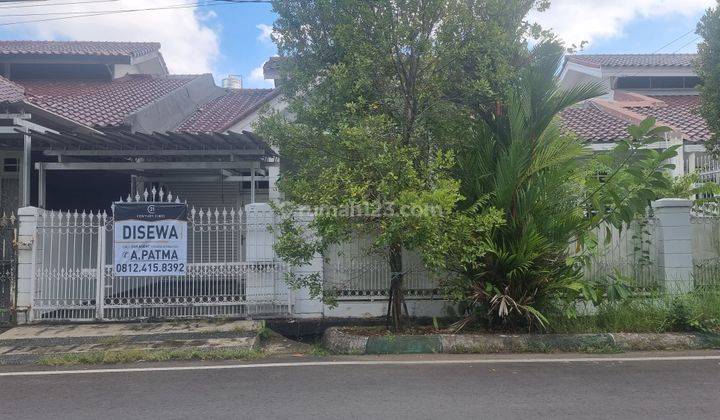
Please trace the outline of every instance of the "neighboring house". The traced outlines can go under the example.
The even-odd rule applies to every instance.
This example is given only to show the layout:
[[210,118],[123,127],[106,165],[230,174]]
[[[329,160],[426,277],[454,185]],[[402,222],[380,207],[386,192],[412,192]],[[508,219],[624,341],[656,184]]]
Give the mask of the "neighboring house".
[[678,175],[698,170],[704,174],[704,178],[716,180],[717,164],[706,155],[703,142],[710,138],[710,132],[704,119],[698,114],[699,98],[696,86],[700,83],[693,66],[694,54],[601,54],[597,55],[571,55],[566,58],[560,74],[561,84],[566,87],[589,82],[601,83],[607,89],[607,95],[589,100],[565,110],[561,115],[563,125],[584,140],[595,150],[608,150],[617,140],[628,137],[627,128],[651,116],[656,118],[656,124],[670,127],[672,130],[657,147],[661,148],[682,143],[674,162],[676,166],[674,174]]
[[172,191],[198,206],[237,206],[256,201],[267,201],[275,192],[273,187],[278,175],[277,154],[250,132],[264,105],[283,109],[277,89],[227,89],[216,86],[212,75],[169,75],[158,43],[100,42],[0,41],[0,207],[0,211],[11,211],[19,206],[32,204],[48,208],[106,208],[121,196],[134,195],[151,184]]

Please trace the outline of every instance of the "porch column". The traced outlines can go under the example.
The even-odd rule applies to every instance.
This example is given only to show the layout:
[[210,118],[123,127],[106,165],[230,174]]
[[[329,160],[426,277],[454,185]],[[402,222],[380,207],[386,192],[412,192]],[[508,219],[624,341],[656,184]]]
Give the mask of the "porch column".
[[677,145],[681,145],[677,150],[677,156],[674,157],[672,163],[675,163],[675,167],[672,171],[673,177],[678,177],[682,176],[686,173],[685,166],[685,156],[683,144],[682,134],[675,131],[671,131],[673,132],[665,133],[668,143],[668,147]]
[[696,168],[696,152],[692,152],[686,151],[685,154],[687,158],[686,162],[686,166],[685,168],[687,174],[695,172]]
[[251,185],[250,196],[251,194],[250,200],[251,204],[252,204],[256,203],[256,199],[255,195],[256,191],[256,187],[255,168],[251,168],[251,175],[250,177],[251,181]]
[[280,193],[278,189],[277,184],[280,174],[280,170],[279,165],[272,165],[267,168],[268,173],[269,187],[269,202],[276,202],[280,201]]
[[46,208],[46,171],[43,163],[37,163],[38,175],[38,207],[44,209]]
[[658,262],[660,269],[660,273],[666,292],[673,294],[680,294],[692,291],[694,287],[693,279],[692,228],[690,221],[692,201],[687,199],[673,198],[666,198],[651,202],[658,222],[658,227],[660,235],[658,247]]
[[[22,178],[22,183],[21,206],[25,207],[30,205],[31,197],[31,187],[30,189],[31,181],[32,158],[31,151],[31,136],[28,134],[23,134],[23,147]],[[23,130],[27,133],[28,129],[24,128]]]

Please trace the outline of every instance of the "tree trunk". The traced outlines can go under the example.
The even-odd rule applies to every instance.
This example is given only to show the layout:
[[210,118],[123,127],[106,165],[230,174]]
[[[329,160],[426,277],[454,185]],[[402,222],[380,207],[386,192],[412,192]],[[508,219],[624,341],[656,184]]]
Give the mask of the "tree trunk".
[[404,273],[402,271],[402,250],[400,245],[395,244],[390,247],[389,254],[389,260],[391,271],[391,280],[389,292],[388,313],[388,322],[394,332],[400,332],[404,327],[403,307],[407,313],[404,297],[403,284]]

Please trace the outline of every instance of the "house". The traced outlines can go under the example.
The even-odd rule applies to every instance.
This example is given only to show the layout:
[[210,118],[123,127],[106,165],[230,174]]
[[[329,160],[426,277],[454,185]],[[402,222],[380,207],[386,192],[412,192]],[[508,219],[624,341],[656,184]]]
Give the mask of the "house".
[[[274,254],[274,233],[267,228],[277,217],[268,204],[254,204],[280,199],[274,186],[279,177],[279,153],[251,131],[264,108],[287,113],[287,105],[278,89],[248,89],[216,86],[212,75],[170,75],[156,43],[0,41],[0,209],[8,212],[23,206],[17,240],[17,287],[16,312],[24,312],[26,320],[122,320],[153,317],[226,316],[369,317],[385,314],[390,270],[384,260],[369,257],[362,237],[323,257],[316,254],[309,265],[290,268]],[[560,76],[565,86],[594,80],[605,85],[609,93],[563,111],[562,126],[584,138],[594,150],[607,150],[626,135],[628,127],[651,115],[673,129],[656,147],[683,144],[676,162],[678,175],[692,170],[705,156],[702,141],[710,135],[705,123],[695,112],[698,100],[691,56],[593,56],[568,56]],[[121,197],[142,197],[145,190],[169,191],[200,211],[189,216],[185,274],[127,276],[115,263],[114,220],[103,212]],[[437,284],[416,254],[408,253],[403,257],[409,313],[420,316],[442,316],[448,304],[438,297]],[[339,307],[325,306],[305,288],[297,290],[287,286],[286,277],[293,270],[319,278],[338,291]],[[278,79],[279,59],[271,59],[263,66],[267,79]],[[313,215],[299,212],[297,220],[302,223],[312,220]]]
[[648,117],[656,117],[656,124],[670,127],[672,130],[657,147],[662,148],[672,145],[682,144],[674,163],[676,176],[700,170],[704,179],[717,181],[717,164],[706,152],[703,142],[710,138],[710,132],[704,119],[698,114],[699,96],[696,88],[700,81],[693,67],[695,54],[585,54],[567,56],[560,73],[561,86],[567,87],[589,82],[600,83],[607,89],[606,95],[583,102],[562,112],[561,117],[563,126],[586,141],[593,150],[609,150],[618,139],[626,138],[628,127]]
[[169,73],[156,42],[0,41],[0,196],[0,211],[8,212],[26,204],[51,209],[103,209],[122,196],[135,195],[151,185],[171,191],[198,206],[237,206],[256,201],[268,201],[275,192],[274,184],[279,172],[276,152],[251,132],[253,123],[265,105],[282,109],[278,89],[220,88],[210,74],[174,75]]

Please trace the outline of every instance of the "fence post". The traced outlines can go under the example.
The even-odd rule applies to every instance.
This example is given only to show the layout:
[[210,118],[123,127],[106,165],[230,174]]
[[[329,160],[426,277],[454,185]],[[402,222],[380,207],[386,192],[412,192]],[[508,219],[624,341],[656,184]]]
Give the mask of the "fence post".
[[[322,316],[323,308],[321,300],[309,298],[309,291],[305,288],[295,291],[291,289],[285,282],[283,269],[278,273],[249,270],[246,291],[248,302],[259,301],[283,294],[288,296],[288,304],[293,315],[304,317]],[[268,203],[256,203],[245,206],[246,228],[246,262],[265,263],[269,262],[280,263],[274,251],[275,233],[269,230],[268,226],[276,222],[276,214]],[[317,254],[311,264],[295,269],[296,274],[305,275],[318,272],[322,277],[322,258]],[[295,218],[298,223],[305,225],[311,221],[314,216],[311,212],[302,211],[295,214]]]
[[97,233],[98,237],[97,244],[97,263],[95,299],[96,303],[95,312],[96,310],[95,317],[98,321],[104,319],[104,304],[105,284],[104,280],[106,247],[105,228],[105,217],[103,217],[104,213],[98,213],[98,222]]
[[33,307],[34,291],[35,249],[38,245],[36,241],[37,220],[40,209],[33,207],[22,207],[18,211],[17,260],[18,258],[17,275],[17,299],[16,303],[17,317],[17,324],[24,324],[34,321]]
[[658,251],[658,263],[660,268],[661,278],[664,282],[665,290],[670,293],[675,294],[687,293],[693,290],[692,227],[690,221],[691,215],[692,201],[687,199],[673,198],[666,198],[652,202],[654,213],[658,221],[659,236]]
[[[303,288],[295,292],[294,298],[295,304],[295,315],[298,317],[311,318],[323,316],[324,310],[324,303],[319,299],[315,299],[311,298],[309,288]],[[323,257],[319,254],[315,254],[309,264],[299,267],[295,269],[295,274],[302,276],[314,274],[318,275],[320,282],[324,282],[323,271]],[[315,214],[308,210],[299,210],[294,216],[297,223],[306,228],[315,218]]]
[[274,233],[268,228],[275,222],[275,213],[268,203],[253,203],[245,206],[245,225],[246,229],[245,260],[248,264],[245,293],[248,304],[248,311],[258,310],[262,311],[263,305],[271,305],[276,296],[285,286],[282,278],[278,279],[278,274],[282,275],[282,272],[275,269],[276,260],[273,248],[274,242]]

